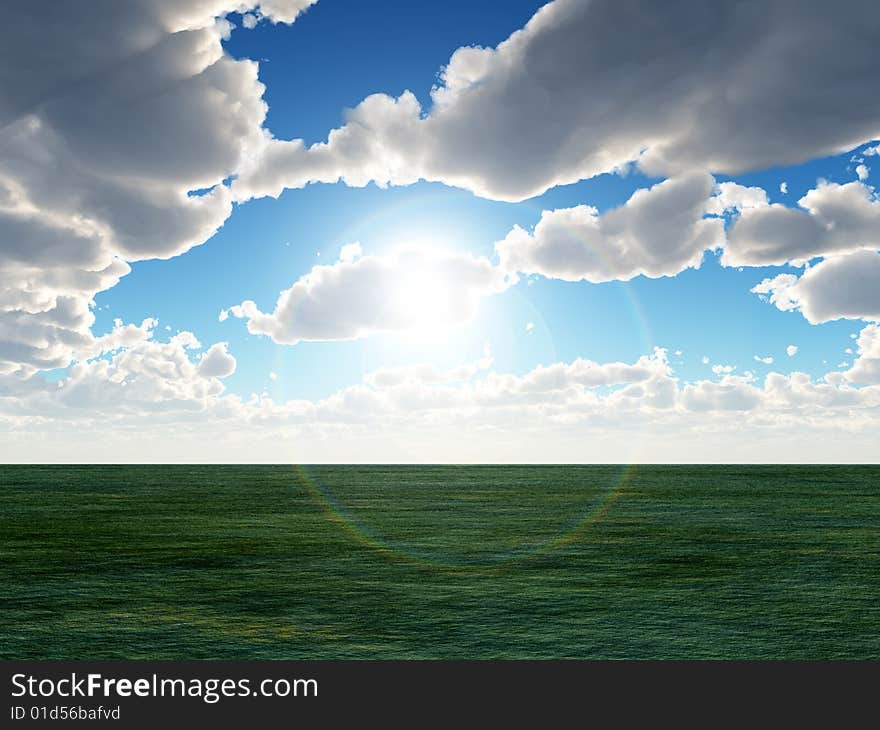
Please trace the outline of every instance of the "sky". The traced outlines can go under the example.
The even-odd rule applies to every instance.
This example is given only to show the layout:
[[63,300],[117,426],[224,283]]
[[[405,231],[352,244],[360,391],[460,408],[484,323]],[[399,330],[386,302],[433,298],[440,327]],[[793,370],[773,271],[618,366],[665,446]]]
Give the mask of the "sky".
[[876,93],[880,8],[869,2],[614,2],[610,0],[389,2],[341,0],[92,0],[69,7],[38,1],[11,8],[0,35],[0,461],[20,462],[876,462],[880,393],[880,98]]

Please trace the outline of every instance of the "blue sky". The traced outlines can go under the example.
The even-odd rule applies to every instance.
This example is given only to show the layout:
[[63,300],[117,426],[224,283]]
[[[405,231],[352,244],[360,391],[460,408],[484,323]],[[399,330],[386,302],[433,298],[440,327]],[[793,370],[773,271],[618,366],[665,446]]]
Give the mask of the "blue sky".
[[[96,393],[96,403],[116,402],[93,377],[118,384],[143,383],[187,364],[123,371],[121,356],[183,358],[195,369],[180,381],[149,382],[183,413],[224,411],[258,393],[269,405],[240,417],[260,421],[268,408],[284,427],[302,429],[297,402],[338,414],[326,399],[353,397],[374,372],[428,363],[442,373],[492,356],[477,372],[518,378],[522,388],[541,365],[636,363],[659,347],[679,394],[674,409],[680,417],[703,389],[722,394],[706,408],[716,416],[719,445],[747,409],[762,426],[771,418],[818,425],[811,438],[824,439],[819,394],[812,410],[782,410],[764,376],[807,373],[812,387],[858,390],[869,415],[874,407],[873,352],[875,313],[868,291],[855,303],[825,302],[853,286],[842,280],[809,288],[848,255],[877,248],[872,148],[880,123],[865,88],[850,82],[877,54],[847,46],[847,29],[826,30],[823,5],[810,3],[789,27],[773,2],[759,28],[752,67],[748,49],[727,59],[724,51],[750,42],[750,33],[698,6],[668,12],[647,6],[623,34],[613,2],[587,9],[569,0],[552,3],[530,24],[542,2],[459,0],[442,3],[285,0],[276,17],[252,1],[248,13],[232,13],[218,0],[214,11],[120,11],[107,21],[161,35],[176,27],[178,47],[128,48],[125,34],[98,59],[71,40],[69,78],[30,79],[36,98],[6,130],[11,151],[31,134],[49,161],[0,151],[0,172],[22,202],[15,221],[35,210],[47,221],[70,221],[67,237],[100,240],[101,263],[83,264],[83,271],[97,272],[111,260],[129,262],[131,272],[70,295],[69,285],[22,279],[21,291],[47,302],[68,296],[79,312],[75,325],[55,324],[58,342],[35,319],[19,343],[11,334],[0,396],[12,418],[45,418],[40,388]],[[314,266],[330,274],[375,264],[392,265],[398,252],[413,245],[443,252],[443,256],[485,258],[482,275],[518,276],[517,284],[480,283],[472,313],[431,335],[431,321],[414,329],[372,325],[354,339],[320,335],[286,345],[304,327],[330,332],[338,323],[292,321],[274,307],[279,295],[299,282],[316,302],[326,295],[306,284]],[[725,213],[725,253],[707,248],[698,267],[664,258],[663,243],[627,201],[679,180],[693,186],[712,174],[706,205],[750,188],[767,197],[760,204],[730,204]],[[544,241],[535,229],[544,211],[564,214],[579,205],[596,208],[592,222]],[[572,240],[612,266],[635,266],[633,274],[600,274],[563,256]],[[588,242],[606,213],[622,208],[630,234]],[[84,122],[77,93],[113,110],[107,133]],[[512,269],[496,247],[517,225],[533,237],[514,251],[526,263]],[[163,135],[136,140],[119,131],[132,107]],[[801,29],[817,42],[793,68],[785,33]],[[597,386],[604,395],[663,380],[647,373]],[[138,71],[138,85],[111,80],[145,55],[157,57]],[[566,425],[593,395],[572,384],[576,407],[553,418]],[[788,226],[796,223],[829,240],[812,248]],[[121,328],[158,318],[158,323],[122,342]],[[353,263],[338,262],[342,247],[357,241],[362,249]],[[50,317],[26,303],[6,309],[25,317]],[[782,304],[775,306],[751,290],[764,281]],[[688,27],[704,22],[706,39],[687,45]],[[308,182],[364,174],[367,184]],[[822,61],[829,45],[843,49],[837,65]],[[354,136],[320,149],[333,129]],[[204,142],[216,160],[187,154]],[[864,458],[867,424],[851,458]],[[263,319],[235,308],[252,299]],[[415,95],[416,112],[402,110],[406,90]],[[357,106],[374,93],[389,107]],[[72,400],[54,418],[67,429]],[[218,366],[200,365],[215,342]],[[547,414],[557,405],[557,392],[537,407]],[[192,331],[200,348],[171,338]],[[743,395],[725,416],[727,392]],[[482,403],[466,386],[454,396]],[[191,206],[196,198],[207,206],[202,220]],[[357,460],[367,446],[340,450]],[[395,421],[395,439],[406,439],[406,427]],[[802,221],[785,224],[785,206]],[[248,73],[256,61],[262,89]],[[455,458],[454,449],[424,457]],[[373,298],[398,296],[379,287]],[[374,422],[373,435],[393,426]],[[451,101],[431,97],[438,86]],[[482,422],[476,404],[467,417]],[[707,458],[724,459],[720,445]],[[213,49],[203,62],[198,48]]]
[[[250,297],[269,307],[280,292],[316,264],[334,260],[343,244],[359,240],[368,252],[380,252],[390,239],[406,242],[409,231],[428,232],[448,246],[491,256],[492,247],[514,224],[535,225],[543,209],[589,203],[602,210],[624,203],[631,193],[651,180],[634,174],[603,176],[517,204],[489,201],[432,182],[388,189],[320,185],[242,204],[209,243],[170,261],[140,262],[118,286],[97,296],[97,332],[109,331],[116,316],[134,322],[153,315],[173,329],[192,329],[204,341],[229,340],[231,350],[240,354],[238,370],[226,383],[242,395],[268,388],[277,397],[324,397],[379,367],[430,359],[449,366],[478,357],[485,344],[491,344],[498,368],[521,375],[539,364],[584,357],[601,362],[616,360],[629,362],[657,345],[684,352],[675,369],[687,380],[708,376],[703,355],[714,363],[737,364],[741,370],[768,370],[752,360],[755,354],[783,359],[785,345],[798,344],[797,368],[820,376],[843,360],[858,325],[845,320],[814,326],[795,313],[781,312],[760,301],[750,290],[772,270],[752,267],[741,271],[720,266],[715,256],[708,254],[702,268],[672,277],[592,284],[536,279],[486,301],[477,319],[442,347],[406,346],[407,335],[378,335],[373,339],[280,346],[265,337],[250,335],[238,320],[216,321],[219,310]],[[745,184],[762,186],[779,199],[797,197],[815,184],[818,177],[844,182],[853,176],[847,170],[850,154],[785,170],[773,170],[737,178]],[[777,192],[782,179],[789,182],[789,196]],[[527,322],[536,323],[533,336],[524,336]],[[273,383],[268,379],[270,370],[284,376]]]
[[[520,203],[493,202],[435,182],[383,189],[320,184],[241,204],[210,242],[170,261],[142,262],[116,287],[98,296],[97,332],[109,331],[116,316],[134,322],[153,315],[174,330],[191,329],[206,341],[228,340],[240,363],[226,385],[244,395],[266,389],[276,398],[324,398],[374,369],[428,359],[449,366],[478,357],[485,344],[491,345],[498,368],[521,375],[537,365],[582,357],[600,361],[633,361],[656,345],[684,352],[673,360],[681,377],[695,380],[710,374],[701,358],[758,372],[769,369],[753,360],[755,354],[783,359],[785,345],[799,343],[797,368],[820,376],[843,359],[857,325],[844,321],[813,328],[799,316],[769,308],[748,291],[770,271],[756,267],[741,272],[720,266],[710,253],[701,269],[673,277],[594,285],[543,280],[522,284],[486,303],[477,320],[441,347],[407,346],[405,335],[377,336],[374,340],[316,343],[281,348],[266,338],[250,335],[238,321],[217,322],[219,310],[249,297],[269,307],[279,293],[316,264],[333,262],[343,244],[360,241],[368,253],[379,253],[393,243],[427,235],[449,247],[491,256],[493,245],[514,225],[535,226],[542,210],[589,204],[603,211],[623,204],[634,191],[658,181],[633,170],[627,175],[609,174],[557,188]],[[495,45],[525,23],[542,2],[493,3],[482,0],[434,5],[406,2],[381,3],[382,7],[357,3],[318,3],[292,26],[263,23],[253,29],[237,28],[224,46],[233,57],[258,59],[269,110],[265,125],[278,137],[318,142],[343,122],[342,112],[372,93],[398,94],[410,89],[426,103],[438,72],[456,48],[468,44]],[[850,152],[792,167],[771,169],[719,179],[765,188],[773,202],[792,204],[821,178],[842,183],[855,178]],[[527,322],[536,324],[531,337],[523,337]],[[779,192],[781,181],[788,181],[788,195]],[[270,382],[270,370],[283,377]]]

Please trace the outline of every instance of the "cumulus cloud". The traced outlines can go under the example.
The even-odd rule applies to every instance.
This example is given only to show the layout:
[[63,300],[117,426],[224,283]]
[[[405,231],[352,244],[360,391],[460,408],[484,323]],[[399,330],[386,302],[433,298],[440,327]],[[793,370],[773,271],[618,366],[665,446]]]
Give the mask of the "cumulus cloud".
[[654,277],[673,275],[686,268],[698,267],[706,250],[721,246],[725,237],[721,220],[704,218],[705,207],[714,186],[713,178],[705,173],[695,173],[667,180],[650,188],[636,191],[623,206],[600,215],[596,209],[586,205],[543,212],[540,220],[531,233],[516,225],[496,246],[501,268],[512,273],[536,274],[571,281],[584,280],[595,282],[630,279],[639,275]]
[[354,242],[344,245],[342,248],[339,255],[339,261],[345,263],[349,263],[360,257],[363,252],[360,242]]
[[703,381],[693,384],[687,384],[682,390],[680,396],[682,406],[688,410],[697,412],[708,411],[748,411],[757,407],[761,400],[761,391],[753,385],[747,377],[727,374],[719,382]]
[[65,377],[56,383],[47,383],[36,375],[28,381],[29,387],[3,403],[5,408],[32,418],[83,419],[136,417],[147,423],[153,414],[200,411],[225,391],[221,380],[235,370],[235,359],[228,352],[225,343],[214,344],[199,358],[196,354],[202,345],[191,332],[185,331],[172,336],[166,343],[154,339],[155,319],[147,319],[139,326],[117,324],[111,332],[98,339],[100,346],[93,351],[93,357],[76,363],[70,367]]
[[[96,433],[102,448],[116,445],[126,432],[167,444],[167,454],[191,461],[194,455],[215,461],[289,458],[288,444],[297,444],[299,458],[318,453],[330,460],[429,460],[498,460],[591,461],[626,455],[619,449],[650,440],[654,449],[639,455],[654,461],[764,459],[778,461],[778,445],[796,443],[809,447],[787,457],[802,460],[835,460],[843,444],[850,454],[871,454],[880,410],[880,385],[853,387],[844,372],[817,383],[804,373],[770,373],[761,384],[749,375],[682,383],[673,374],[662,348],[631,363],[598,363],[582,359],[539,367],[522,375],[494,372],[484,358],[446,371],[427,364],[387,369],[368,374],[363,381],[320,399],[276,402],[263,393],[246,399],[223,393],[222,382],[200,372],[196,338],[187,331],[162,344],[149,339],[112,354],[73,366],[61,386],[46,382],[8,399],[0,388],[0,420],[14,436],[0,446],[4,459],[25,458],[34,439],[65,432],[65,440],[50,439],[62,460],[93,458]],[[865,361],[879,339],[876,331],[866,330],[860,341]],[[78,442],[75,435],[82,432],[88,423],[89,442]],[[244,427],[249,433],[244,452],[239,435]],[[699,429],[699,441],[686,438]],[[479,441],[479,453],[467,448]],[[735,436],[738,450],[729,450]],[[43,458],[54,451],[44,447]]]
[[380,389],[395,388],[405,384],[416,385],[436,385],[450,383],[459,383],[469,381],[482,371],[486,371],[492,366],[493,360],[490,347],[486,347],[483,356],[474,362],[443,371],[430,363],[425,363],[393,368],[382,368],[367,374],[364,378],[364,382],[373,388]]
[[36,370],[65,366],[94,346],[90,303],[96,294],[115,285],[129,270],[129,262],[175,256],[208,239],[230,214],[233,200],[224,180],[237,172],[245,158],[262,144],[266,109],[255,63],[226,56],[220,44],[231,28],[223,18],[227,12],[252,8],[272,22],[291,22],[312,0],[277,0],[262,3],[227,0],[136,0],[123,3],[93,2],[71,4],[37,0],[5,10],[0,36],[0,282],[0,372],[28,376]]
[[860,331],[857,340],[857,356],[850,369],[842,373],[831,373],[825,376],[827,381],[834,383],[843,383],[847,382],[870,385],[880,385],[880,326],[873,324],[869,324]]
[[[93,345],[86,354],[87,358],[96,357],[107,353],[111,353],[152,339],[155,329],[158,325],[158,320],[154,318],[145,318],[140,325],[126,324],[118,317],[114,322],[114,327],[110,332],[95,338]],[[166,326],[166,330],[171,329]]]
[[828,383],[814,382],[807,373],[794,372],[787,376],[777,373],[770,373],[765,380],[762,395],[762,406],[770,414],[788,411],[799,412],[809,416],[821,418],[824,412],[829,418],[841,417],[849,408],[852,416],[856,416],[860,408],[871,409],[876,408],[879,389],[871,387],[859,389],[848,387],[838,387]]
[[754,355],[754,361],[769,365],[773,364],[774,360],[773,356],[764,356]]
[[806,319],[813,324],[840,319],[862,319],[874,321],[880,320],[880,253],[873,251],[860,251],[853,253],[830,257],[807,269],[803,275],[783,274],[764,280],[751,290],[783,311],[800,310]]
[[422,178],[467,188],[484,197],[514,201],[529,198],[553,187],[619,169],[636,159],[649,174],[668,175],[696,168],[728,175],[843,152],[880,136],[880,101],[873,92],[873,72],[877,59],[874,39],[880,29],[880,14],[869,0],[852,2],[843,8],[815,0],[792,4],[783,0],[754,4],[750,2],[651,4],[598,0],[557,0],[541,8],[527,25],[495,48],[458,48],[442,72],[428,111],[408,92],[397,98],[376,94],[348,112],[345,125],[329,133],[326,141],[307,148],[301,140],[269,140],[234,186],[238,199],[279,194],[282,189],[342,179],[349,184],[408,184]]
[[869,177],[870,170],[867,166],[863,164],[859,164],[855,169],[857,176],[859,180],[864,181]]
[[707,205],[707,214],[720,215],[730,211],[740,211],[751,208],[766,207],[769,203],[766,192],[761,187],[748,187],[732,182],[725,182],[718,185],[716,195],[711,198]]
[[779,189],[782,194],[787,194],[788,192],[788,186],[787,182],[783,181],[780,185]]
[[792,261],[880,246],[880,202],[871,187],[859,182],[844,184],[822,182],[798,201],[798,209],[776,204],[744,209],[728,231],[726,247],[722,260],[728,266],[753,266],[780,265]]
[[236,317],[246,319],[250,333],[270,336],[276,343],[293,344],[298,342],[357,339],[373,333],[410,331],[416,328],[435,328],[463,323],[475,316],[482,297],[504,290],[509,284],[504,274],[487,259],[467,254],[420,248],[407,248],[382,256],[362,256],[315,267],[280,295],[272,312],[264,314],[251,299],[229,308],[229,312]]
[[792,345],[788,345],[786,348],[786,352],[789,357],[792,357],[796,355],[798,351],[798,346]]
[[732,365],[724,364],[714,364],[711,369],[713,373],[717,375],[728,374],[732,373],[736,370],[736,366]]
[[570,363],[559,363],[549,366],[539,366],[524,376],[493,375],[489,381],[493,389],[511,397],[519,395],[563,391],[572,387],[585,388],[643,382],[655,377],[669,376],[670,372],[666,350],[658,348],[651,356],[644,356],[632,364],[617,362],[601,364],[589,360],[577,359]]
[[223,342],[212,345],[200,360],[197,369],[200,375],[207,378],[225,378],[232,374],[236,368],[236,360],[228,351],[228,343]]

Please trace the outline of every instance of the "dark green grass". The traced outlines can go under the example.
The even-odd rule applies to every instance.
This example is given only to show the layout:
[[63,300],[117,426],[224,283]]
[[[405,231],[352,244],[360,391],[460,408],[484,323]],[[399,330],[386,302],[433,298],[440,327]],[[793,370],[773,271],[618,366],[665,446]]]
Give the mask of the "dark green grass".
[[0,467],[0,650],[2,658],[481,658],[504,657],[655,658],[880,658],[880,467],[773,466],[583,467],[321,467],[304,470],[272,466],[10,467]]

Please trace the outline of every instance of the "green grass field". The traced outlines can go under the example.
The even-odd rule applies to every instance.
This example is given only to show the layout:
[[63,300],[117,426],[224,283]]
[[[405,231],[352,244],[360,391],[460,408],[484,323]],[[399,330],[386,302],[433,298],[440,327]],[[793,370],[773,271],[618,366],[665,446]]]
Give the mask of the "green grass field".
[[0,478],[0,657],[18,658],[880,658],[880,467],[700,466],[457,467],[97,466],[2,467]]

